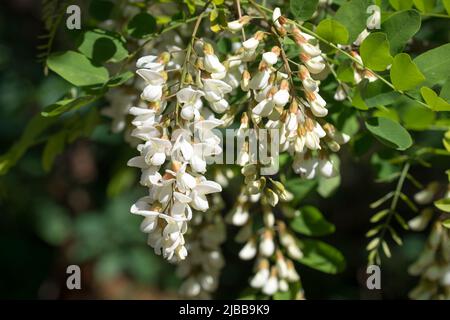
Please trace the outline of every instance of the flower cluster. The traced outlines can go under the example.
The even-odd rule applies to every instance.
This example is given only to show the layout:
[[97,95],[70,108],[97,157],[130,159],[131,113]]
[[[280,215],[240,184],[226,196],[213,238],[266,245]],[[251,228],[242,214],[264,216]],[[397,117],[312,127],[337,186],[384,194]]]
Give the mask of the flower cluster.
[[[287,229],[285,224],[280,220],[275,221],[275,217],[270,208],[266,208],[266,210],[263,214],[264,228],[258,238],[253,235],[248,239],[239,253],[239,257],[243,260],[250,260],[257,257],[255,265],[255,274],[250,280],[250,287],[261,290],[266,295],[271,296],[278,292],[285,292],[289,290],[289,283],[294,283],[299,282],[300,278],[291,259],[299,260],[303,255],[295,241],[295,239]],[[271,265],[271,258],[275,257],[275,263]],[[274,232],[278,235],[278,241],[276,241]],[[300,298],[303,293],[299,292]],[[286,255],[282,254],[285,250]]]
[[[137,62],[137,74],[144,80],[144,87],[140,98],[145,102],[143,107],[130,107],[130,114],[134,116],[132,123],[135,127],[131,135],[143,141],[137,148],[140,155],[129,160],[128,165],[142,169],[140,184],[149,188],[149,195],[138,200],[131,208],[131,212],[144,217],[141,227],[142,231],[148,234],[148,244],[154,248],[155,252],[172,261],[184,260],[188,253],[185,244],[184,235],[188,229],[187,222],[192,219],[192,209],[205,212],[210,206],[206,195],[222,191],[218,183],[208,180],[204,176],[207,165],[207,159],[221,153],[220,138],[212,131],[223,123],[208,109],[203,107],[204,97],[212,110],[218,113],[224,112],[228,108],[228,104],[224,97],[232,88],[219,79],[227,75],[226,69],[214,54],[211,46],[204,43],[204,56],[193,63],[190,56],[186,56],[181,79],[169,76],[171,55],[165,52],[158,56],[151,55],[140,58]],[[191,64],[203,67],[190,69]],[[193,83],[193,77],[197,77],[195,87]],[[174,109],[171,113],[165,110]]]
[[220,211],[223,207],[223,201],[218,194],[213,196],[213,203],[209,212],[206,216],[195,212],[191,225],[191,229],[186,238],[188,242],[187,247],[190,254],[187,259],[180,263],[177,269],[177,274],[181,277],[185,279],[180,288],[180,293],[187,298],[205,299],[210,297],[211,293],[217,289],[220,273],[224,265],[224,259],[221,252],[220,246],[225,240],[226,236],[225,231],[225,226]]
[[409,269],[409,273],[416,276],[421,275],[420,283],[410,292],[410,297],[413,299],[425,300],[432,299],[439,299],[446,300],[450,299],[450,231],[442,226],[441,222],[438,221],[433,225],[432,230],[426,245],[419,258]]

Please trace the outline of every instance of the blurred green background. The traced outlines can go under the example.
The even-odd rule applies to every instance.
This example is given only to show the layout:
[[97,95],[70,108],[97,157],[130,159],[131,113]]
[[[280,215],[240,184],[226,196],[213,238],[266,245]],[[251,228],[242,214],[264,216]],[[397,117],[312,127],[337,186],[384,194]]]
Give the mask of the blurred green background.
[[[34,146],[7,175],[0,177],[0,299],[71,299],[75,298],[100,299],[176,299],[179,282],[175,274],[175,267],[165,262],[146,245],[145,235],[139,232],[140,219],[129,214],[129,206],[146,191],[137,184],[138,171],[124,168],[127,160],[134,152],[124,141],[121,134],[111,134],[107,118],[102,120],[102,124],[95,130],[90,139],[80,139],[70,146],[57,159],[50,173],[44,172],[41,166],[42,145]],[[394,258],[385,261],[382,270],[382,291],[370,291],[365,288],[366,242],[364,234],[369,227],[370,210],[368,204],[390,190],[392,186],[373,183],[374,175],[366,159],[356,159],[345,149],[342,153],[342,187],[335,196],[325,200],[313,195],[309,196],[304,203],[315,203],[336,226],[336,233],[325,239],[341,250],[347,259],[347,267],[344,273],[334,276],[303,267],[299,268],[307,299],[382,299],[407,298],[407,293],[418,280],[407,275],[407,267],[421,251],[426,235],[409,233],[404,234],[404,246],[393,251]],[[57,100],[68,84],[54,75],[44,76],[42,64],[36,61],[37,38],[43,28],[40,18],[40,0],[2,0],[0,4],[0,154],[4,153],[20,136],[29,119],[47,105]],[[237,298],[245,287],[252,268],[252,262],[240,262],[237,257],[239,246],[229,240],[223,247],[226,263],[216,298]],[[66,290],[66,267],[71,264],[80,264],[82,272],[82,290]],[[449,37],[441,23],[424,21],[424,33],[436,32],[438,37]],[[430,181],[434,176],[442,178],[443,170],[415,172],[415,176],[425,182]],[[403,216],[410,218],[411,214],[406,209]],[[237,231],[230,227],[230,233]]]

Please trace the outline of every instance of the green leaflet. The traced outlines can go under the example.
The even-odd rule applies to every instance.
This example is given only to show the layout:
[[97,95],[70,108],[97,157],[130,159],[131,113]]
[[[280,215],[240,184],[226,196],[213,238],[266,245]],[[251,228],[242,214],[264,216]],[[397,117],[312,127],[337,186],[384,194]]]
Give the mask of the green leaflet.
[[324,242],[317,240],[310,240],[305,239],[298,241],[299,246],[303,253],[303,257],[298,260],[299,262],[312,268],[325,273],[334,274],[341,272],[345,269],[345,259],[341,252],[332,246]]
[[416,65],[411,59],[409,55],[405,53],[401,53],[396,55],[393,62],[390,72],[391,79],[393,84],[396,89],[404,91],[413,89],[420,84],[425,80],[424,76]]
[[125,59],[129,54],[125,46],[126,40],[117,33],[98,29],[87,31],[80,35],[78,49],[82,53],[87,57],[98,63],[107,62],[119,62]]
[[413,37],[419,30],[421,25],[421,20],[420,15],[417,11],[413,10],[408,10],[404,11],[398,12],[392,15],[381,24],[382,31],[386,33],[390,46],[390,50],[391,54],[395,54],[401,51],[409,39]]
[[369,17],[367,10],[368,6],[373,3],[368,0],[351,0],[341,5],[334,17],[334,18],[346,27],[349,34],[349,42],[355,41],[358,36],[366,27],[367,18]]
[[95,66],[85,55],[72,51],[67,51],[65,52],[52,54],[47,60],[47,64],[50,69],[75,86],[92,86],[107,83],[109,76],[107,69],[100,66]]
[[437,95],[435,91],[427,87],[422,87],[420,91],[423,98],[429,107],[434,111],[450,111],[450,104],[442,98]]
[[308,20],[314,13],[316,10],[318,2],[318,0],[290,0],[290,9],[295,18],[302,21]]
[[346,27],[339,22],[335,20],[331,19],[327,19],[321,21],[317,27],[316,32],[318,35],[332,43],[339,44],[344,44],[348,42],[349,35]]
[[381,71],[386,70],[387,66],[391,64],[393,59],[390,53],[390,47],[387,38],[386,34],[380,32],[376,32],[370,34],[363,42],[360,47],[360,54],[365,66],[375,71]]
[[326,220],[320,211],[316,208],[312,206],[304,206],[297,211],[297,214],[291,222],[290,227],[295,231],[308,236],[322,236],[333,233],[335,230],[335,226]]
[[370,118],[370,119],[366,121],[366,127],[379,141],[388,146],[395,149],[400,150],[405,150],[409,148],[412,144],[412,139],[408,131],[404,128],[398,123],[390,119],[381,117],[377,118]]
[[450,45],[449,43],[436,48],[435,48],[423,53],[414,59],[414,62],[426,78],[426,85],[431,87],[436,84],[441,84],[446,81],[450,74]]

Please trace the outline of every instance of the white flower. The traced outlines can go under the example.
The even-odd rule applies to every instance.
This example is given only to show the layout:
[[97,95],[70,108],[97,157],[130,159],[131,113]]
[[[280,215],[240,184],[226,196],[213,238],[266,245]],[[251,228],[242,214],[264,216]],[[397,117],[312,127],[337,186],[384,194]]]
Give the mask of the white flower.
[[270,66],[276,64],[278,60],[278,55],[275,53],[271,51],[269,52],[267,52],[263,53],[262,58],[262,60]]
[[163,164],[172,147],[170,141],[165,139],[155,138],[150,138],[150,140],[146,142],[141,152],[144,157],[146,163],[150,165],[159,166]]
[[227,25],[228,29],[233,32],[239,31],[242,30],[243,26],[243,24],[238,20],[233,20],[235,21],[228,22]]
[[268,84],[271,72],[269,69],[263,69],[265,70],[258,71],[250,80],[249,84],[249,88],[255,90],[260,90],[266,87]]
[[276,269],[273,267],[272,266],[271,274],[269,278],[262,289],[262,292],[267,295],[270,296],[271,296],[277,292],[278,290],[278,279],[276,275]]
[[254,37],[252,37],[242,43],[243,46],[246,50],[251,51],[255,51],[258,46],[260,41]]
[[295,282],[299,280],[300,278],[294,266],[294,265],[291,260],[288,260],[287,263],[288,272],[287,279],[291,282]]
[[236,210],[231,211],[229,215],[227,217],[227,222],[228,222],[236,226],[243,226],[248,221],[249,217],[249,213],[247,209],[246,209],[241,205],[237,205],[235,209]]
[[325,108],[326,104],[326,101],[316,92],[308,92],[306,95],[310,108],[313,114],[317,117],[323,117],[327,115],[329,110]]
[[199,295],[201,291],[201,286],[197,279],[193,276],[184,281],[181,287],[180,288],[180,292],[182,292],[185,296],[190,297],[195,297]]
[[311,57],[302,53],[301,55],[300,53],[300,57],[302,61],[306,66],[310,73],[315,74],[317,74],[323,71],[326,65],[322,57],[322,56],[319,55],[315,57]]
[[265,268],[258,270],[251,280],[250,281],[250,286],[254,288],[262,288],[266,283],[269,278],[270,274],[270,272],[268,268]]
[[176,97],[177,95],[177,101],[182,105],[182,109],[181,114],[182,118],[186,120],[190,120],[198,118],[200,116],[199,111],[203,104],[201,98],[204,94],[202,91],[193,89],[190,87],[186,87],[177,92]]
[[358,36],[356,40],[352,43],[356,46],[360,46],[363,41],[370,35],[370,32],[366,29],[364,29]]
[[330,178],[336,175],[336,172],[332,161],[329,159],[324,158],[319,160],[318,168],[322,176],[326,178]]
[[286,262],[280,250],[277,251],[276,260],[276,265],[278,273],[279,274],[281,278],[287,278],[289,274],[289,270]]
[[187,172],[186,171],[187,165],[185,162],[179,169],[175,174],[173,171],[166,170],[170,173],[176,177],[176,183],[177,187],[180,191],[184,193],[189,191],[195,188],[197,184],[196,180],[192,175]]
[[279,21],[278,21],[281,16],[281,11],[279,7],[276,7],[273,12],[272,16],[272,20],[277,29],[281,28],[281,25]]
[[271,257],[274,253],[275,249],[275,245],[273,239],[272,234],[270,231],[266,231],[263,235],[259,245],[259,249],[262,255],[266,257]]
[[274,94],[273,99],[274,103],[278,106],[283,107],[288,103],[290,98],[289,91],[289,86],[287,80],[282,80],[281,84],[280,85],[280,90],[279,90]]
[[210,73],[221,73],[226,72],[226,69],[223,64],[219,61],[218,57],[214,54],[214,51],[211,45],[205,42],[204,47],[204,54],[205,54],[203,62],[205,70]]
[[205,179],[196,185],[192,190],[189,196],[192,200],[191,205],[194,209],[205,212],[209,208],[209,204],[206,195],[213,193],[220,192],[222,191],[221,185],[213,181],[210,181]]
[[150,55],[146,56],[144,56],[138,59],[136,63],[136,67],[140,69],[148,69],[157,72],[163,71],[164,69],[164,65],[160,60],[158,56]]
[[318,165],[318,161],[316,158],[308,157],[303,156],[305,155],[300,154],[296,154],[295,158],[294,159],[293,166],[294,172],[309,180],[314,179],[316,175],[316,170]]
[[175,144],[174,142],[171,154],[172,160],[177,161],[182,163],[185,162],[189,162],[192,157],[194,152],[193,147],[190,141],[190,137],[186,135],[186,133],[182,131],[178,130],[177,131],[174,135],[173,133],[172,139],[175,139]]
[[165,82],[165,77],[161,73],[148,69],[138,69],[137,74],[141,76],[145,81],[147,85],[141,95],[141,98],[151,102],[160,100],[162,96],[162,92],[163,86]]
[[224,95],[232,91],[232,87],[223,81],[214,79],[203,79],[203,89],[205,94],[205,98],[209,101],[211,102],[218,101],[222,99],[223,99]]
[[342,101],[346,99],[347,97],[348,86],[346,84],[342,83],[343,84],[339,84],[336,90],[334,95],[334,99],[337,101]]
[[229,109],[229,104],[227,100],[223,99],[221,99],[221,100],[213,102],[210,105],[212,110],[217,113],[222,113]]
[[239,252],[239,257],[243,260],[249,260],[253,259],[256,255],[257,251],[256,245],[256,241],[254,239],[250,239]]
[[240,19],[232,21],[227,23],[227,26],[230,31],[234,32],[242,30],[243,26],[247,24],[250,20],[251,18],[248,16],[242,16]]
[[264,100],[258,103],[252,110],[252,112],[256,115],[263,117],[267,117],[272,111],[275,105],[273,99],[264,99]]

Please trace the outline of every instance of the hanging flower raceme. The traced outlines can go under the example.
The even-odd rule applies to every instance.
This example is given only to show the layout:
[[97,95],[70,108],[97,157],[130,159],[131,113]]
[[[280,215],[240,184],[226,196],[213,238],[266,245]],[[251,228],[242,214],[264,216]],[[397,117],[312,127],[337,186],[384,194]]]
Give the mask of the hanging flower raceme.
[[[169,79],[167,67],[170,63],[170,56],[164,53],[158,57],[148,56],[140,58],[137,63],[138,68],[137,73],[144,81],[144,88],[140,98],[145,102],[141,107],[130,107],[130,114],[134,116],[132,123],[135,127],[132,135],[143,142],[137,146],[140,155],[131,159],[127,164],[141,169],[142,173],[140,183],[148,188],[149,195],[140,199],[130,208],[132,213],[144,217],[141,227],[141,231],[148,234],[148,244],[153,247],[156,253],[171,261],[184,260],[188,254],[184,236],[188,229],[188,223],[192,218],[192,210],[205,211],[209,209],[208,195],[222,191],[218,183],[206,179],[203,175],[206,171],[208,157],[219,155],[222,151],[220,138],[212,131],[224,123],[215,118],[211,111],[221,113],[229,108],[225,95],[231,91],[232,87],[220,79],[226,75],[227,70],[214,53],[211,45],[204,44],[202,61],[203,69],[193,70],[187,69],[186,79],[193,78],[201,72],[203,77],[198,87],[192,83],[184,86],[174,84],[175,79]],[[179,111],[180,118],[172,118],[164,112],[169,104]],[[205,98],[211,110],[205,109],[203,100]]]

